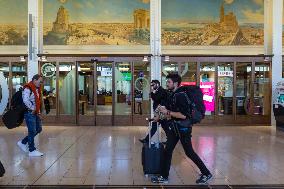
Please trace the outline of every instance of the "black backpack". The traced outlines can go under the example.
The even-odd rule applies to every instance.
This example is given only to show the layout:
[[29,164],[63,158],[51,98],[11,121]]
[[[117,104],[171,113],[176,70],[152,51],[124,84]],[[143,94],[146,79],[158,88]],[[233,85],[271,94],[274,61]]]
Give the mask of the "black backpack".
[[[10,109],[2,115],[2,120],[4,124],[8,129],[12,129],[20,126],[23,122],[24,118],[24,114],[27,110],[27,109],[23,101],[22,96],[23,88],[22,88],[18,91],[12,96]],[[33,91],[31,91],[30,96],[32,92]]]
[[199,86],[191,85],[189,86],[183,86],[179,88],[179,91],[181,91],[185,93],[188,98],[188,102],[190,105],[190,111],[191,117],[190,117],[192,125],[193,124],[200,123],[203,118],[204,120],[206,109],[203,100],[203,95],[202,91]]

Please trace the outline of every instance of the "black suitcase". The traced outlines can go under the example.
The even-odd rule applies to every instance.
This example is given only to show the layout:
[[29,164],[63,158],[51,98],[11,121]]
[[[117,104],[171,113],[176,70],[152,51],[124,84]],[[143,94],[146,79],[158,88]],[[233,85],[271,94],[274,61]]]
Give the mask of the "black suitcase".
[[[142,151],[142,161],[143,171],[145,176],[150,175],[160,174],[161,172],[161,165],[164,152],[164,146],[160,141],[160,134],[159,137],[159,143],[156,143],[152,144],[151,142],[151,138],[150,136],[149,138],[149,143],[145,144],[143,144]],[[151,125],[151,120],[149,120],[149,137],[150,135]],[[157,131],[159,134],[159,123],[158,125]]]
[[5,173],[5,170],[3,165],[0,160],[0,177],[3,177]]

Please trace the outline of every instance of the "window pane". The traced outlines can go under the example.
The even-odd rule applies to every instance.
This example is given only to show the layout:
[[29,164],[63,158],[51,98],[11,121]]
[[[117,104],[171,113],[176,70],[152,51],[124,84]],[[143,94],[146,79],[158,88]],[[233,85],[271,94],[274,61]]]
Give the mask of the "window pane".
[[60,63],[59,66],[59,98],[60,114],[65,115],[75,115],[75,77],[76,71],[74,63]]
[[150,80],[151,82],[150,73],[150,65],[151,64],[142,62],[141,64],[140,62],[134,64],[134,102],[134,114],[146,115],[150,115],[151,106],[149,94],[150,92]]
[[254,91],[254,107],[253,111],[254,115],[270,115],[270,102],[269,98],[270,94],[270,65],[266,63],[256,63],[255,66],[255,72]]
[[26,84],[28,80],[27,79],[27,63],[25,62],[21,62],[17,63],[12,63],[12,85],[13,83],[12,95],[14,94],[22,87]]
[[131,68],[131,64],[129,63],[117,63],[115,67],[115,115],[131,115],[131,83],[132,79]]
[[180,63],[180,68],[179,72],[182,78],[182,85],[196,85],[196,79],[197,75],[196,74],[197,68],[197,64],[195,63]]
[[97,115],[112,115],[112,90],[112,73],[113,75],[112,67],[112,63],[98,63],[97,66]]
[[93,63],[80,63],[78,66],[78,80],[79,100],[79,115],[87,115],[94,116],[94,68]]
[[41,74],[43,77],[43,94],[44,110],[42,113],[46,115],[56,115],[56,63],[41,63]]
[[249,115],[250,113],[250,99],[251,79],[251,63],[237,63],[236,76],[236,95],[237,101],[236,103],[237,115]]
[[214,115],[215,111],[215,63],[201,63],[200,68],[200,87],[203,92],[204,96],[203,97],[206,108],[206,115]]
[[232,115],[233,111],[232,112],[233,102],[233,80],[234,76],[233,69],[233,63],[219,63],[218,68],[218,97],[219,95],[218,102],[218,115]]

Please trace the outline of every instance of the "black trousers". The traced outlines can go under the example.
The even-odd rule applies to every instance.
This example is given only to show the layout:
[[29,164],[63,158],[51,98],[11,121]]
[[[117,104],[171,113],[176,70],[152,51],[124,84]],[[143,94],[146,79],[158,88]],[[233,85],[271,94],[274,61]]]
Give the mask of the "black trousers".
[[190,158],[197,166],[200,169],[201,173],[206,175],[210,174],[210,172],[205,165],[201,159],[195,152],[192,146],[192,143],[191,138],[192,128],[190,127],[186,130],[182,130],[178,128],[176,127],[178,126],[172,126],[167,133],[167,139],[163,160],[161,174],[164,178],[168,178],[171,164],[172,156],[175,147],[179,140],[180,140],[184,150],[188,158]]
[[[169,129],[167,123],[167,121],[165,120],[161,120],[163,121],[160,121],[161,126],[165,132],[167,136],[167,133]],[[150,133],[151,137],[156,133],[158,124],[157,122],[152,122],[152,127]],[[149,141],[149,133],[145,138],[146,141]]]

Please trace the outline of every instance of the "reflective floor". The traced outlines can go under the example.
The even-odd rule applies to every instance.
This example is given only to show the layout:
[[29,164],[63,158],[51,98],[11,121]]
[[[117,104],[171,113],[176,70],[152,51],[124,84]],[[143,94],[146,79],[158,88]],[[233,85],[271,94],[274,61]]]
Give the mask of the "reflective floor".
[[[26,134],[25,126],[11,131],[1,126],[0,131],[0,159],[6,168],[7,174],[2,178],[0,178],[0,185],[53,185],[57,184],[62,185],[152,185],[148,178],[144,177],[141,164],[141,150],[142,146],[138,140],[143,137],[146,132],[147,127],[44,127],[44,130],[36,140],[39,150],[45,153],[44,157],[38,158],[30,158],[16,146],[16,142]],[[193,130],[193,141],[195,150],[203,159],[214,175],[213,180],[208,184],[213,185],[245,185],[268,184],[284,184],[284,133],[277,131],[270,127],[195,127]],[[198,175],[198,171],[195,165],[186,157],[180,143],[175,150],[169,179],[169,185],[194,185]]]

